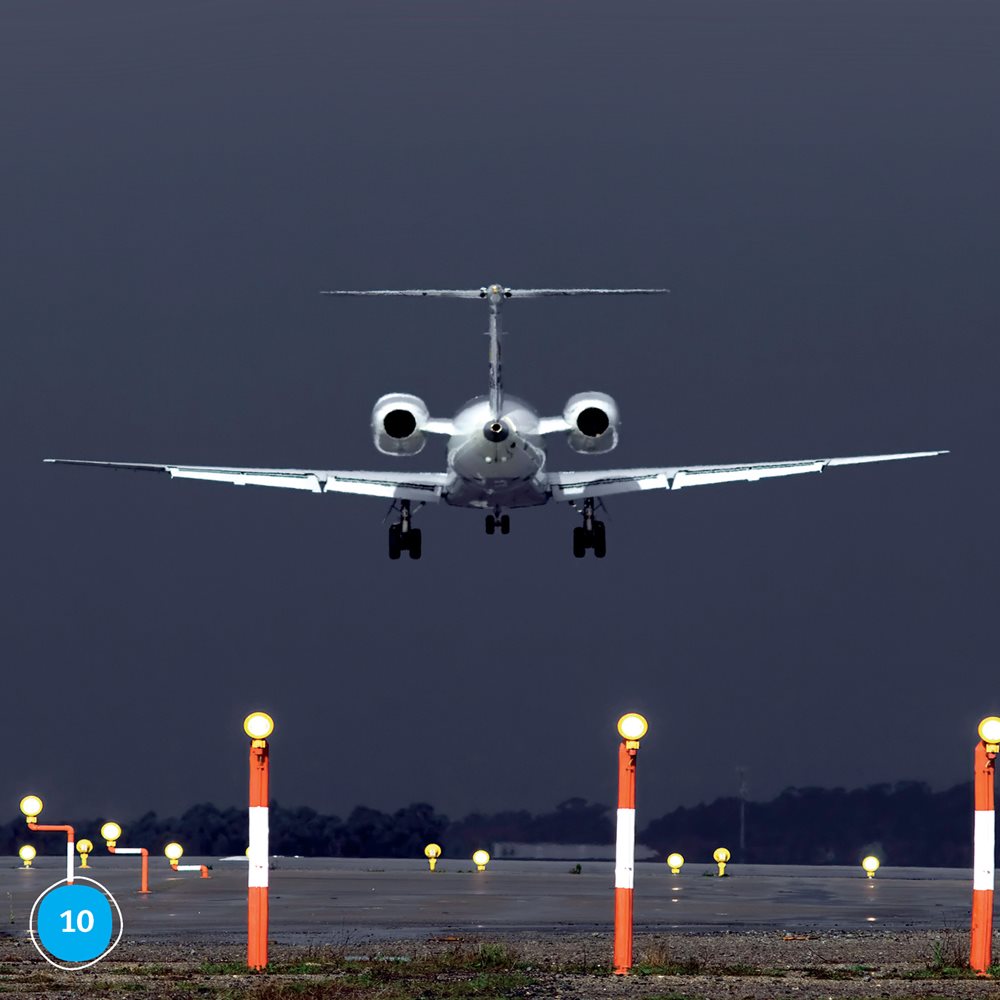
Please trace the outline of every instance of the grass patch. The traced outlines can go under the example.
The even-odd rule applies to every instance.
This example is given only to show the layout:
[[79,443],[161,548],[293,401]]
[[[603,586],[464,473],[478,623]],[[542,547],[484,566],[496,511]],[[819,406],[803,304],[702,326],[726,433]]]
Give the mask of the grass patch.
[[254,1000],[364,1000],[376,997],[380,1000],[453,1000],[505,1000],[537,984],[528,975],[515,972],[481,972],[469,977],[415,977],[401,972],[398,976],[376,983],[367,975],[346,975],[329,981],[262,979],[246,987],[235,987],[214,995],[223,1000],[250,998]]

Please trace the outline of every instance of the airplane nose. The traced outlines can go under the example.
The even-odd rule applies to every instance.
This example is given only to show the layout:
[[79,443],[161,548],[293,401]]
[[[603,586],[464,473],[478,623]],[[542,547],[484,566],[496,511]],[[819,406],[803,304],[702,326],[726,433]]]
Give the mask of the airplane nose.
[[509,436],[509,431],[505,424],[499,421],[491,421],[485,425],[483,432],[486,439],[491,442],[498,443],[503,441]]

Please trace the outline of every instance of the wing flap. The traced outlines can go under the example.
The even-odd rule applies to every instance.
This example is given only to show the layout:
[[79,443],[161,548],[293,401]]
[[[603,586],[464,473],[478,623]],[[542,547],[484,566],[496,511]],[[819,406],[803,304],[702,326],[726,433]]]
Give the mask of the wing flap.
[[548,477],[553,500],[564,501],[658,489],[676,490],[692,486],[737,482],[753,482],[763,479],[818,472],[829,466],[861,464],[937,456],[948,451],[925,451],[919,452],[761,463],[610,470],[598,472],[552,472]]
[[121,470],[164,472],[174,479],[186,479],[225,483],[241,486],[261,486],[290,489],[318,493],[338,493],[433,502],[440,500],[448,478],[447,473],[402,473],[371,471],[348,471],[161,465],[144,463],[123,463],[68,459],[45,459],[49,463],[93,466]]

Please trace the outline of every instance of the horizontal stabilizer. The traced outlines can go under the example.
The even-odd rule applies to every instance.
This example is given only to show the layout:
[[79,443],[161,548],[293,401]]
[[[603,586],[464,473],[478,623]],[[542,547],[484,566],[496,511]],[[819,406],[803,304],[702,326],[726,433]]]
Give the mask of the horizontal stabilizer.
[[[353,290],[325,290],[320,293],[324,295],[346,297],[429,297],[475,299],[487,299],[491,290],[485,286],[474,290],[450,289]],[[670,289],[660,288],[547,288],[517,289],[503,287],[502,298],[533,298],[555,296],[626,295],[668,294]]]

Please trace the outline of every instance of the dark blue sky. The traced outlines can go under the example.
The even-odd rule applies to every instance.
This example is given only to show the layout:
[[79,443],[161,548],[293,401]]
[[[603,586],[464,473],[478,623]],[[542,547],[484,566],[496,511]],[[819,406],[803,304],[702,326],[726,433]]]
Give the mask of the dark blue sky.
[[[515,3],[300,2],[7,2],[0,45],[2,239],[4,601],[2,612],[6,744],[0,807],[37,790],[51,814],[169,812],[197,800],[244,801],[244,712],[262,706],[275,715],[273,794],[282,802],[336,810],[429,800],[448,812],[507,807],[545,808],[574,793],[612,802],[616,716],[633,707],[648,714],[639,803],[646,816],[735,790],[741,763],[756,797],[796,784],[965,780],[976,721],[1000,708],[996,677],[998,252],[997,9],[992,3],[865,2]],[[610,505],[608,560],[573,560],[565,508],[515,512],[511,537],[486,538],[478,513],[436,509],[423,513],[424,561],[387,561],[382,501],[255,490],[44,466],[43,456],[336,468],[399,468],[371,447],[371,403],[388,390],[417,392],[443,417],[486,386],[484,314],[474,302],[324,301],[321,287],[473,286],[496,280],[512,285],[669,285],[669,299],[511,303],[504,369],[509,390],[553,414],[579,389],[610,391],[623,411],[622,443],[614,455],[585,459],[553,441],[554,468],[764,460],[950,447],[946,458],[782,481],[621,498]],[[444,449],[433,443],[409,468],[440,469]]]

